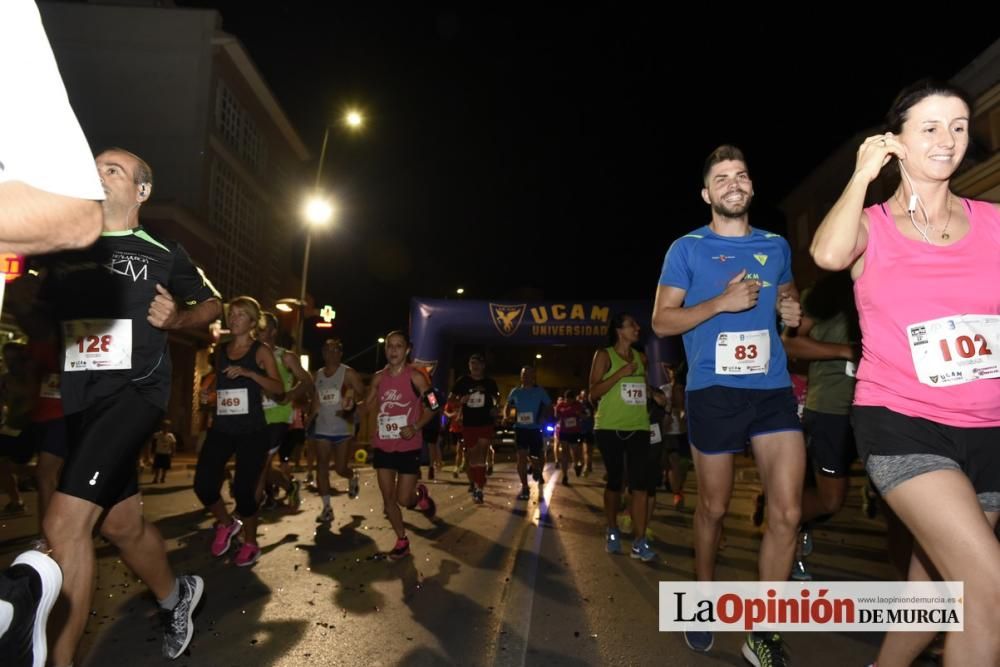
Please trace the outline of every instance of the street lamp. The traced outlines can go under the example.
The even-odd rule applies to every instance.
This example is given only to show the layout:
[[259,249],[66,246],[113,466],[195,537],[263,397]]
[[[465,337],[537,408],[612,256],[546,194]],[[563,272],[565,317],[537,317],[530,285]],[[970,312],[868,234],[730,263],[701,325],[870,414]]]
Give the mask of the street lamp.
[[460,296],[464,294],[465,290],[463,290],[465,289],[460,287],[456,289],[456,294]]
[[[329,122],[325,126],[323,141],[314,183],[313,195],[305,202],[304,216],[308,224],[306,231],[306,241],[301,279],[300,301],[302,304],[299,309],[297,328],[297,339],[296,344],[300,353],[303,348],[304,311],[308,277],[308,269],[311,246],[312,227],[327,224],[332,218],[335,212],[333,202],[321,195],[320,186],[331,126]],[[343,123],[349,130],[354,131],[360,130],[364,123],[364,117],[360,110],[354,109],[348,109],[343,116]]]
[[375,366],[374,371],[378,372],[379,356],[381,346],[385,343],[385,338],[381,337],[377,338],[377,344],[375,347]]

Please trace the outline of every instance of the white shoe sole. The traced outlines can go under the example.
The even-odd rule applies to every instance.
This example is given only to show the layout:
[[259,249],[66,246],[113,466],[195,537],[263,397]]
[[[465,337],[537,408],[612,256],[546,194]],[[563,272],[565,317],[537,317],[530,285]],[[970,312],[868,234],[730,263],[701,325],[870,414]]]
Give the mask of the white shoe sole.
[[47,643],[46,628],[48,617],[61,589],[63,578],[59,565],[52,559],[46,555],[36,551],[28,551],[18,556],[12,565],[22,564],[33,568],[38,574],[41,581],[42,593],[35,614],[32,639],[33,643],[33,660],[32,667],[44,667],[47,659]]

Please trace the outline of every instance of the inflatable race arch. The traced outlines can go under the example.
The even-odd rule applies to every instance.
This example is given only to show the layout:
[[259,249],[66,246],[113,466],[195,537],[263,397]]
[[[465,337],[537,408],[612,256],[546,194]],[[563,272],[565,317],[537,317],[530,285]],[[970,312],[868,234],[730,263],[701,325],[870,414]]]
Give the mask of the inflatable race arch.
[[534,301],[526,302],[415,298],[411,300],[410,327],[413,361],[428,368],[437,387],[446,386],[451,365],[451,349],[456,342],[490,345],[528,345],[539,346],[561,344],[599,348],[607,345],[608,324],[614,315],[623,312],[633,316],[639,324],[647,358],[647,382],[657,387],[666,381],[662,367],[663,362],[677,363],[684,357],[679,337],[660,339],[651,332],[650,321],[653,303],[639,300],[621,301]]

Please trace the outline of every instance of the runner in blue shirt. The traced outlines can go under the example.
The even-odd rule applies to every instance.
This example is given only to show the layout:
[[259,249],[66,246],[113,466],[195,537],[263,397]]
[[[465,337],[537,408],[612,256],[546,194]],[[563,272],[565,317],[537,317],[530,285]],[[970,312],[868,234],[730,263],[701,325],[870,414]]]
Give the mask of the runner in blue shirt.
[[536,384],[536,373],[534,367],[526,366],[521,369],[521,385],[510,392],[505,407],[505,417],[514,423],[517,454],[517,469],[521,484],[521,489],[517,499],[524,500],[529,499],[529,490],[527,480],[527,458],[531,458],[534,479],[539,487],[544,483],[542,472],[544,463],[542,459],[544,443],[543,432],[543,420],[551,411],[551,400],[547,392]]

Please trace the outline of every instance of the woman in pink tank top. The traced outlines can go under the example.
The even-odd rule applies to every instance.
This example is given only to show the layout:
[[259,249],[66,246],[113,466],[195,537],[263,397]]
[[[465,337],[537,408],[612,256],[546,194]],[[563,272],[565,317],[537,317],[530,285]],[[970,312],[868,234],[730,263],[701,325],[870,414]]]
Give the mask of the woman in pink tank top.
[[[868,137],[859,148],[854,176],[817,231],[810,251],[820,267],[834,271],[851,267],[863,338],[852,419],[860,455],[873,482],[915,538],[909,571],[910,580],[931,580],[930,565],[937,571],[936,579],[964,582],[964,632],[949,634],[945,647],[945,664],[1000,665],[1000,634],[995,631],[995,610],[1000,601],[1000,545],[993,531],[1000,513],[1000,208],[993,204],[961,198],[950,192],[950,180],[968,150],[970,105],[965,94],[948,84],[923,80],[901,91],[887,117],[888,132]],[[934,632],[889,632],[878,656],[878,665],[911,664],[934,636]],[[890,200],[862,209],[868,186],[890,162],[900,173],[900,183]]]
[[407,335],[401,331],[394,331],[385,336],[385,353],[387,365],[375,374],[362,408],[366,418],[372,420],[373,462],[386,513],[398,538],[388,557],[395,560],[409,555],[409,544],[400,507],[421,511],[429,518],[433,518],[436,507],[425,486],[417,483],[422,444],[421,429],[438,414],[428,406],[425,397],[430,389],[430,382],[425,374],[408,363],[410,344]]

